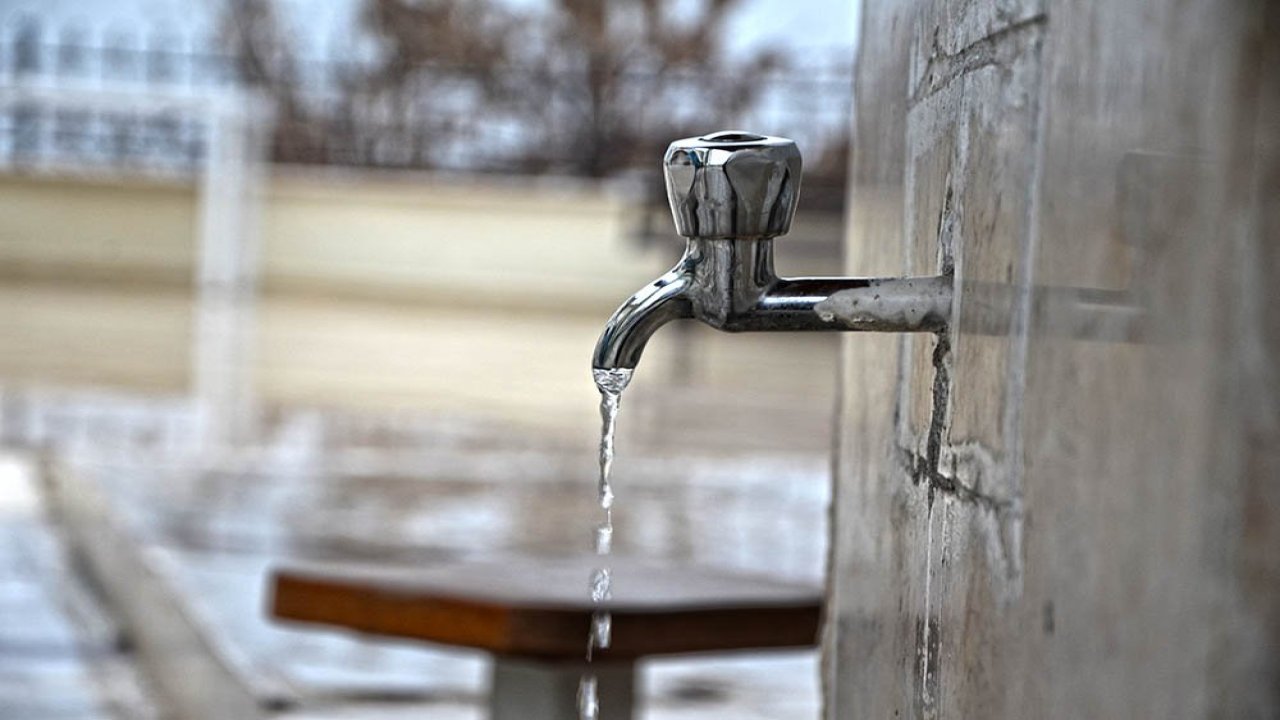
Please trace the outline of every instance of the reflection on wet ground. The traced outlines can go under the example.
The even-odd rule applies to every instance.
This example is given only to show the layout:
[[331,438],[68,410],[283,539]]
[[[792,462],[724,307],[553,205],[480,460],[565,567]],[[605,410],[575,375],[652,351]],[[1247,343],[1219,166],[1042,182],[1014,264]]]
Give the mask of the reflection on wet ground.
[[[404,456],[405,463],[419,466],[419,475],[297,473],[288,475],[205,473],[155,477],[123,492],[139,492],[136,507],[149,507],[154,523],[184,547],[225,552],[268,552],[313,558],[354,557],[400,561],[417,557],[462,557],[508,553],[569,554],[587,550],[595,504],[588,456],[568,453],[555,455],[532,452],[512,453],[496,462],[493,452],[473,457]],[[821,578],[827,486],[825,464],[815,458],[774,456],[743,459],[693,458],[635,461],[618,471],[618,492],[626,498],[619,510],[614,544],[618,552],[678,562],[721,566],[815,581]],[[436,475],[435,465],[473,464],[480,470],[468,476]],[[569,464],[585,466],[571,475],[562,472]]]

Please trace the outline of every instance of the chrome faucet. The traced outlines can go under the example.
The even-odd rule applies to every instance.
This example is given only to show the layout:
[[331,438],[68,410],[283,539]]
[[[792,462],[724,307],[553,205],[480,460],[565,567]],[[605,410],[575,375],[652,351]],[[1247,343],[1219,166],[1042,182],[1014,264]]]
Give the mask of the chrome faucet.
[[672,142],[663,159],[666,187],[678,234],[687,239],[686,251],[675,267],[624,302],[607,323],[594,352],[593,367],[600,369],[635,368],[649,338],[663,325],[675,319],[696,319],[724,331],[831,331],[938,332],[947,328],[952,306],[952,277],[946,276],[911,278],[778,278],[773,267],[773,241],[788,231],[798,202],[802,163],[799,149],[791,139],[728,131]]

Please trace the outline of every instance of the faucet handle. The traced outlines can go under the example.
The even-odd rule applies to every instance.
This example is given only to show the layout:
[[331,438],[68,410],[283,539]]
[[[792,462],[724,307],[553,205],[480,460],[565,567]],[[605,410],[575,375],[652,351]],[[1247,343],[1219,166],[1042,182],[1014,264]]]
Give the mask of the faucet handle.
[[789,229],[797,204],[801,178],[802,158],[796,143],[786,138],[765,136],[738,131],[722,131],[699,137],[677,140],[671,144],[664,155],[663,164],[667,192],[678,234],[688,238],[717,238],[738,239],[769,238],[785,234]]

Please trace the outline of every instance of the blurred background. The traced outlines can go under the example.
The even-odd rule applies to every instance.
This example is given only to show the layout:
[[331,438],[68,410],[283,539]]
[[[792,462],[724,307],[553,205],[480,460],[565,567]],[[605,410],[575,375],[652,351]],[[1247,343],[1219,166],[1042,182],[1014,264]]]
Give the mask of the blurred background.
[[[0,438],[8,450],[0,483],[0,717],[166,717],[156,664],[222,668],[191,681],[211,709],[243,694],[264,718],[304,709],[363,717],[480,717],[487,661],[478,654],[381,643],[272,625],[262,611],[267,569],[281,560],[351,558],[373,562],[572,555],[590,547],[599,423],[588,355],[613,308],[679,257],[658,165],[670,140],[730,127],[796,138],[806,158],[800,213],[778,265],[783,274],[836,274],[840,265],[857,4],[827,0],[130,0],[0,0]],[[620,425],[616,551],[664,562],[726,568],[816,584],[823,581],[837,338],[727,335],[683,324],[658,333],[624,401]],[[817,652],[649,663],[642,717],[817,718]],[[126,628],[136,616],[174,628],[166,653],[131,646]]]

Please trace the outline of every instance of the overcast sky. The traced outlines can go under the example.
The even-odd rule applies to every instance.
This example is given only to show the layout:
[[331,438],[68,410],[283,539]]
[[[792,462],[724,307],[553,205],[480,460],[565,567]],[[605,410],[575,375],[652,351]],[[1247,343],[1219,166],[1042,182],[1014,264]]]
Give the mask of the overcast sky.
[[[855,41],[858,0],[746,0],[736,15],[732,30],[733,48],[738,50],[764,43],[787,45],[804,55],[805,51],[834,52],[843,47],[851,53]],[[178,31],[198,33],[206,29],[221,0],[0,0],[0,20],[10,27],[17,18],[27,14],[48,18],[56,24],[68,21],[80,21],[97,28],[110,27],[124,30],[159,27],[168,32]],[[315,38],[330,38],[351,22],[351,11],[357,0],[277,0],[299,24],[305,23]],[[535,6],[546,0],[507,0],[518,4]]]

